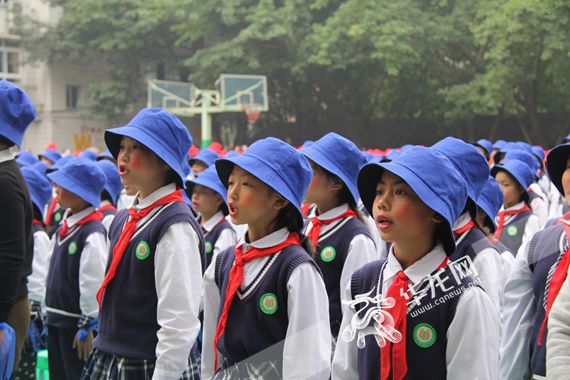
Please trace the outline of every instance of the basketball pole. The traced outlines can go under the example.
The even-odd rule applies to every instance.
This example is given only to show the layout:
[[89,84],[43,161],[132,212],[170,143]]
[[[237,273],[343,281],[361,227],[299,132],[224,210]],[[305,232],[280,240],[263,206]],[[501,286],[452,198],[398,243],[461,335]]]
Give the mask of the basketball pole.
[[209,112],[208,107],[209,109],[209,101],[208,97],[204,97],[201,109],[201,148],[206,148],[210,146],[212,142],[212,116]]

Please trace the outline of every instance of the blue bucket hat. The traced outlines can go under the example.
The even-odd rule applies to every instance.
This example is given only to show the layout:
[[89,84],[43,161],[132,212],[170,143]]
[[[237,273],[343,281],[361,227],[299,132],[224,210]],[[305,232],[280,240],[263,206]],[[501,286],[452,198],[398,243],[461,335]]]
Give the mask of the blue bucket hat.
[[525,151],[519,149],[517,150],[512,150],[507,153],[505,157],[505,162],[515,159],[524,162],[531,170],[536,177],[536,172],[539,168],[539,164],[535,157],[531,154],[530,154]]
[[83,157],[91,160],[94,161],[98,158],[98,154],[96,153],[91,150],[87,149],[81,153],[80,157]]
[[489,176],[489,167],[485,158],[474,146],[454,137],[448,137],[433,145],[432,148],[447,157],[455,168],[463,177],[466,184],[469,198],[475,203],[482,190],[486,183]]
[[376,192],[376,187],[384,170],[388,171],[402,178],[428,207],[443,217],[446,223],[438,229],[438,235],[448,256],[455,252],[455,240],[452,228],[453,224],[464,208],[467,197],[467,190],[465,182],[462,177],[447,158],[435,149],[423,147],[415,147],[390,162],[378,163],[369,163],[360,170],[358,177],[358,187],[363,203],[369,214],[373,216],[372,207]]
[[227,153],[224,157],[224,158],[228,158],[235,157],[239,155],[235,150],[231,150],[227,152]]
[[484,212],[487,216],[491,224],[493,232],[497,224],[496,223],[495,219],[503,204],[504,198],[503,192],[494,177],[489,176],[487,181],[481,192],[480,196],[477,200],[477,204]]
[[473,143],[473,145],[478,146],[484,149],[487,153],[488,156],[492,151],[493,149],[493,145],[490,140],[485,139],[480,139]]
[[533,146],[532,148],[532,152],[535,157],[538,161],[539,163],[539,167],[542,167],[544,159],[545,159],[545,153],[544,149],[540,146]]
[[60,153],[57,150],[53,149],[48,149],[38,155],[39,160],[43,157],[53,162],[54,164],[58,162],[62,157]]
[[13,83],[5,80],[0,80],[0,135],[14,144],[19,147],[21,145],[25,132],[28,127],[36,117],[36,111],[31,101],[26,93],[19,87]]
[[47,171],[49,167],[48,165],[43,162],[39,161],[31,165],[28,166],[44,176],[47,180]]
[[303,215],[301,211],[301,205],[304,199],[313,174],[312,170],[308,162],[300,153],[287,143],[272,137],[255,141],[243,154],[235,157],[218,159],[215,164],[218,175],[223,184],[227,187],[227,181],[235,164],[257,178],[285,198],[295,208],[297,215],[297,221],[298,225],[303,225]]
[[67,156],[63,156],[55,165],[49,166],[47,167],[46,172],[46,173],[50,173],[55,171],[61,168],[66,165],[69,161],[77,157],[69,155],[68,155]]
[[107,160],[101,160],[96,162],[98,167],[102,170],[105,175],[106,182],[105,180],[104,190],[109,194],[114,205],[116,205],[118,198],[123,187],[118,171],[117,167],[111,161]]
[[310,146],[299,151],[303,155],[324,169],[340,178],[347,187],[355,203],[358,203],[359,197],[357,183],[358,172],[363,165],[367,163],[366,158],[353,142],[333,132],[330,132]]
[[500,165],[496,165],[492,168],[491,173],[492,177],[496,177],[497,173],[502,170],[506,172],[518,182],[518,183],[525,191],[526,200],[528,200],[528,189],[534,180],[534,175],[531,170],[526,163],[516,159],[512,159],[507,161]]
[[493,145],[493,149],[495,150],[499,150],[503,148],[506,143],[506,141],[504,140],[497,140]]
[[564,190],[562,184],[562,176],[567,167],[567,162],[570,157],[570,143],[562,144],[555,147],[550,151],[546,158],[546,167],[548,176],[559,192],[564,196]]
[[200,185],[208,188],[212,190],[218,194],[222,198],[224,203],[222,209],[223,213],[226,215],[228,214],[227,201],[227,189],[221,181],[216,170],[215,166],[212,166],[203,171],[198,177],[196,177],[189,181],[188,187],[189,193],[192,193],[195,185]]
[[48,174],[48,177],[52,182],[66,190],[71,192],[84,200],[96,208],[100,208],[100,196],[105,184],[105,174],[95,162],[81,157],[74,157],[65,165],[59,169]]
[[302,147],[305,148],[307,148],[313,145],[314,143],[314,141],[312,140],[307,140],[303,143]]
[[20,151],[17,158],[16,157],[16,161],[19,165],[24,166],[31,165],[37,162],[38,162],[38,160],[35,155],[27,151]]
[[144,108],[125,126],[117,128],[109,129],[105,131],[105,141],[108,148],[115,160],[119,154],[120,142],[123,136],[129,137],[144,145],[166,163],[178,176],[180,180],[180,185],[184,187],[185,177],[183,172],[182,163],[192,143],[192,137],[182,122],[174,115],[162,109],[156,108]]
[[116,161],[115,159],[109,150],[110,149],[105,149],[105,151],[100,154],[96,159],[96,161],[105,160],[110,160],[114,162]]
[[42,221],[45,217],[44,213],[46,204],[50,201],[52,194],[52,188],[51,184],[45,176],[29,166],[27,167],[22,167],[21,172],[24,179],[27,184],[31,200],[34,206],[38,209],[42,216]]
[[207,167],[209,167],[214,164],[214,163],[219,157],[218,153],[208,148],[203,148],[202,150],[189,160],[189,165],[192,166],[196,161],[200,161],[204,163]]

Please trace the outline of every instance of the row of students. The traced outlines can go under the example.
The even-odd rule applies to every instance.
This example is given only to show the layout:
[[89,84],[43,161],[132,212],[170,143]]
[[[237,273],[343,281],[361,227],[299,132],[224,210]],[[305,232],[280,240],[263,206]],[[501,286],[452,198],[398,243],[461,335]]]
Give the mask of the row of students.
[[[233,223],[247,225],[247,233],[234,245],[213,255],[204,277],[204,343],[202,355],[202,373],[204,378],[246,378],[255,374],[288,378],[328,378],[332,362],[332,378],[421,377],[427,365],[433,366],[430,378],[495,378],[499,367],[499,310],[502,320],[519,312],[509,312],[517,272],[524,255],[521,248],[502,293],[501,277],[508,272],[502,258],[507,249],[494,247],[481,233],[494,228],[492,220],[497,209],[497,184],[489,178],[489,168],[474,147],[455,139],[446,139],[430,148],[410,148],[390,162],[368,164],[360,169],[358,150],[338,136],[329,135],[300,152],[275,138],[257,141],[242,155],[215,161],[215,171],[203,172],[193,181],[196,208],[203,207],[202,226],[223,215],[223,192],[213,173],[227,189],[227,208]],[[173,378],[198,374],[196,343],[202,265],[199,238],[202,232],[180,193],[187,177],[182,164],[190,144],[186,129],[175,117],[161,110],[143,110],[127,126],[106,132],[106,141],[117,162],[123,185],[138,192],[132,208],[120,212],[110,226],[109,266],[98,295],[100,303],[99,334],[83,376],[87,378],[105,378],[117,373],[127,377],[151,376]],[[457,295],[444,287],[436,288],[436,298],[448,297],[451,301],[437,304],[422,314],[407,312],[409,297],[421,291],[430,275],[451,277],[453,269],[448,262],[466,257],[474,262],[481,281],[466,276],[460,281]],[[505,212],[522,209],[528,198],[527,164],[507,156],[505,162],[491,169],[503,189]],[[356,213],[359,197],[376,222],[383,240],[391,243],[388,257],[379,261],[369,232]],[[514,223],[506,213],[498,216],[496,237],[502,237]],[[305,228],[300,208],[305,199],[316,205]],[[63,237],[75,226],[74,219],[84,216],[77,206],[64,217],[68,227]],[[65,166],[49,175],[57,185],[70,169]],[[58,193],[66,208],[64,184],[60,183]],[[343,155],[328,155],[331,146],[343,150]],[[514,331],[503,323],[503,336]],[[164,127],[177,139],[165,138]],[[519,244],[530,244],[522,233]],[[362,315],[377,316],[366,321],[359,319]],[[331,344],[336,334],[339,338],[336,348]],[[524,225],[516,230],[526,230],[531,214]],[[501,372],[506,361],[501,353]]]

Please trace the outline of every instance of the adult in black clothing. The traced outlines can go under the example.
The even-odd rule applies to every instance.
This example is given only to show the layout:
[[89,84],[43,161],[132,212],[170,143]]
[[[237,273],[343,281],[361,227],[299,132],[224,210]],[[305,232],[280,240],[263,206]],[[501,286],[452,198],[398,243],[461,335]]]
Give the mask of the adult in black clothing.
[[[16,331],[16,357],[15,368],[17,368],[23,344],[27,333],[30,316],[30,311],[27,296],[27,277],[31,272],[33,256],[32,213],[32,208],[26,184],[21,174],[19,167],[14,158],[13,147],[21,145],[25,130],[35,118],[36,114],[34,107],[25,92],[17,86],[7,81],[0,81],[0,322],[7,322]],[[0,334],[0,341],[4,337]]]

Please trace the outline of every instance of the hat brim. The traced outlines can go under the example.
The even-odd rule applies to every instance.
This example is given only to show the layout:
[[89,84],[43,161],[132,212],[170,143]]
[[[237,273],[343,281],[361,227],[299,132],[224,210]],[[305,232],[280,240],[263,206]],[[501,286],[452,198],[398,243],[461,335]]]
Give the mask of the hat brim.
[[75,180],[75,178],[66,174],[60,170],[55,171],[47,175],[50,180],[57,185],[66,190],[71,192],[96,208],[100,208],[100,194],[93,192],[93,189],[87,189]]
[[437,234],[448,256],[454,253],[456,247],[452,229],[453,221],[449,209],[449,205],[440,198],[438,194],[425,184],[425,182],[414,173],[407,168],[395,162],[374,163],[370,163],[363,166],[358,175],[358,187],[361,199],[368,213],[373,216],[372,207],[376,195],[376,187],[384,171],[388,171],[401,178],[405,181],[421,200],[425,204],[432,210],[441,215],[446,221],[438,227]]
[[523,197],[525,203],[528,203],[529,199],[529,195],[528,190],[524,185],[524,181],[520,176],[516,175],[506,168],[505,166],[501,165],[494,165],[492,169],[491,170],[491,175],[496,178],[496,174],[500,171],[503,171],[510,175],[513,179],[514,178],[518,185],[524,190]]
[[559,192],[560,194],[564,196],[564,190],[562,184],[562,176],[565,170],[566,170],[568,158],[570,158],[570,144],[564,144],[558,146],[551,150],[546,159],[546,167],[548,176]]
[[268,170],[275,172],[262,161],[255,157],[245,154],[237,156],[228,158],[222,158],[215,161],[215,166],[219,177],[224,186],[227,188],[228,179],[233,169],[234,165],[239,167],[252,175],[275,191],[287,200],[295,208],[297,221],[297,225],[303,225],[303,216],[300,203],[296,198],[291,190],[288,186],[282,186],[288,183],[283,179],[279,182],[279,172],[272,176],[267,176]]
[[359,198],[360,198],[357,186],[353,179],[349,178],[349,176],[343,172],[342,168],[340,168],[330,161],[326,155],[318,149],[315,145],[311,145],[310,147],[302,149],[300,153],[334,175],[338,176],[348,188],[351,195],[355,204],[358,203]]
[[179,185],[184,188],[185,184],[185,176],[182,164],[170,153],[170,149],[162,144],[155,138],[151,136],[142,129],[126,125],[127,126],[105,130],[104,136],[107,147],[115,159],[117,159],[121,140],[123,136],[129,137],[141,143],[156,155],[177,174],[179,181]]

